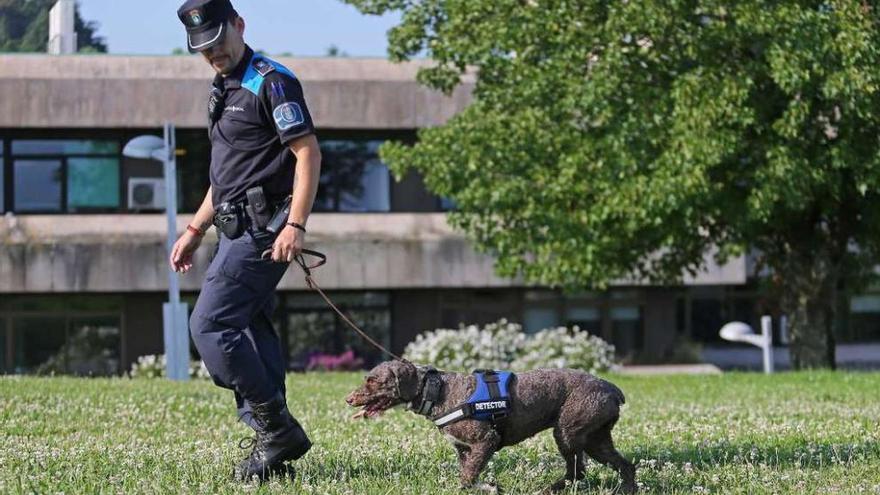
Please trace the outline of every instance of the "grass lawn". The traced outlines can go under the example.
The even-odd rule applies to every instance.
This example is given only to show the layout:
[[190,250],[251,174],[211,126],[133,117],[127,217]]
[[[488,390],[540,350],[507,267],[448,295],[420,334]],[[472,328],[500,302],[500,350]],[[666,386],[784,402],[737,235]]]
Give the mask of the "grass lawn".
[[[230,493],[234,492],[335,494],[392,493],[458,493],[455,452],[429,422],[408,412],[396,409],[373,421],[353,421],[343,398],[360,380],[360,374],[307,374],[288,376],[290,406],[308,430],[316,446],[299,464],[296,482],[273,481],[263,486],[230,483],[231,465],[243,456],[236,443],[249,431],[235,420],[232,394],[205,381],[178,384],[157,380],[0,377],[0,493]],[[719,376],[637,377],[610,376],[625,392],[628,400],[615,431],[618,449],[638,464],[637,478],[644,493],[880,493],[880,374],[813,373],[766,376],[755,374],[727,374]],[[548,431],[497,454],[484,473],[483,480],[499,483],[507,493],[536,493],[562,475],[563,466]],[[610,469],[591,463],[586,479],[568,493],[610,493],[617,485],[617,476]]]

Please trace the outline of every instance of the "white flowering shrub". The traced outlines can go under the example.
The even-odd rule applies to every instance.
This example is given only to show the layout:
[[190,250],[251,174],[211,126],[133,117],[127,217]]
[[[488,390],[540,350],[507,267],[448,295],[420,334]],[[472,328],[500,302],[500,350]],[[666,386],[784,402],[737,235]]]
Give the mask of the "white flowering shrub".
[[457,330],[440,329],[423,333],[405,348],[404,357],[409,360],[445,369],[468,371],[480,368],[524,370],[539,368],[555,368],[568,367],[592,372],[608,370],[613,363],[614,347],[600,338],[574,328],[572,332],[563,327],[543,330],[533,335],[524,334],[520,325],[503,319],[480,328],[476,325],[462,326]]
[[133,363],[129,375],[132,378],[159,378],[165,375],[166,360],[164,355],[145,355],[138,358],[137,362]]
[[190,361],[189,373],[191,379],[211,379],[210,374],[206,367],[204,362],[200,360],[196,361]]
[[[129,375],[132,378],[162,378],[166,376],[166,359],[164,354],[160,355],[150,355],[140,356],[137,361],[132,366]],[[210,375],[203,361],[191,361],[189,368],[189,376],[193,379],[209,379]]]
[[540,368],[572,368],[587,371],[593,373],[610,369],[613,364],[614,352],[614,346],[599,337],[575,327],[571,330],[563,327],[552,329],[545,329],[533,335],[527,340],[520,356],[511,364],[511,368],[517,370],[524,370]]
[[526,336],[522,333],[520,325],[501,320],[479,329],[476,325],[462,326],[457,330],[443,329],[426,332],[417,336],[415,340],[407,346],[404,353],[406,358],[412,361],[449,369],[467,370],[479,368],[505,368],[516,358],[525,342]]

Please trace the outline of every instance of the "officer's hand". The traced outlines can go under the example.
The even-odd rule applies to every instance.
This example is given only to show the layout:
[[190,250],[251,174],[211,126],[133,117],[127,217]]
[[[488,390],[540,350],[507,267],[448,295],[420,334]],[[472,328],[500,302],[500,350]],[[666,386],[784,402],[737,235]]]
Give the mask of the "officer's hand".
[[169,261],[172,269],[176,272],[186,273],[193,267],[192,258],[193,254],[200,245],[202,238],[188,231],[186,231],[176,242],[173,247]]
[[272,258],[273,262],[285,263],[293,261],[294,257],[303,249],[305,233],[289,225],[287,225],[279,234],[273,245]]

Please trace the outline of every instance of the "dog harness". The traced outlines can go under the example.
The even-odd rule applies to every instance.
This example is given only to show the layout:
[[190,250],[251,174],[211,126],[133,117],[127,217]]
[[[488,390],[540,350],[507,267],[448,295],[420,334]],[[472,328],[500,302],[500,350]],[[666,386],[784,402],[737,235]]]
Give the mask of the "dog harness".
[[508,388],[509,383],[514,374],[508,371],[476,370],[472,373],[476,379],[476,390],[466,402],[433,420],[436,426],[441,427],[463,419],[473,419],[495,423],[508,415],[511,406]]

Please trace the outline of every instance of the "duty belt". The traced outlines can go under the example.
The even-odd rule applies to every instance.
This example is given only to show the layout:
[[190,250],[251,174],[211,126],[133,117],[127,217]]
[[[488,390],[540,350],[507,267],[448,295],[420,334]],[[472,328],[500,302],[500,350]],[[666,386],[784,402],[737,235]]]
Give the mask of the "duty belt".
[[241,236],[248,226],[258,231],[267,230],[274,232],[278,230],[276,225],[278,220],[285,220],[289,213],[290,197],[273,201],[267,200],[262,187],[250,188],[246,193],[247,199],[236,202],[224,202],[215,206],[215,213],[212,222],[228,239],[235,239]]

